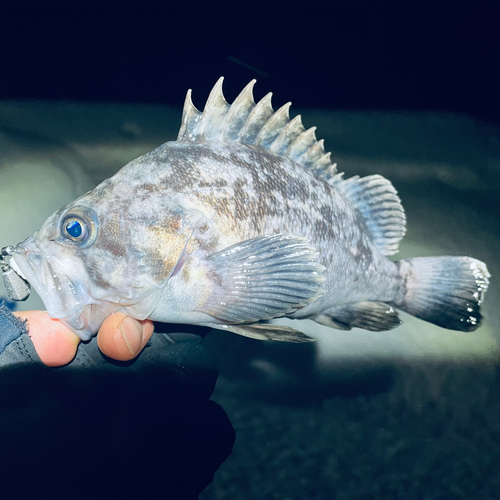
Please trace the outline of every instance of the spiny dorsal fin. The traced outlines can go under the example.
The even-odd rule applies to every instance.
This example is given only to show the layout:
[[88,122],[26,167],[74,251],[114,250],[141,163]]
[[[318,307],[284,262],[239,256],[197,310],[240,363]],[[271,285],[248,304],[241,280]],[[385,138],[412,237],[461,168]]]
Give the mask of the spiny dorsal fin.
[[237,142],[266,149],[286,157],[312,171],[319,177],[328,182],[336,176],[336,164],[332,164],[329,153],[324,150],[323,140],[317,141],[315,134],[315,127],[305,130],[302,124],[300,114],[290,121],[289,110],[291,103],[287,103],[275,112],[271,104],[272,93],[268,94],[256,104],[253,97],[253,87],[256,81],[252,80],[243,90],[230,106],[226,101],[222,92],[222,76],[216,83],[209,96],[203,112],[197,111],[191,100],[191,89],[187,94],[184,107],[182,121],[177,140],[181,142]]
[[337,175],[331,180],[354,204],[363,217],[372,237],[374,244],[385,255],[392,255],[397,253],[399,244],[406,231],[406,219],[404,210],[397,192],[390,181],[379,175],[372,175],[361,178],[357,175],[343,181],[341,175]]
[[363,217],[371,233],[373,242],[380,251],[386,255],[392,255],[398,251],[399,241],[404,237],[406,219],[400,200],[391,182],[378,175],[374,175],[361,178],[357,176],[344,181],[343,174],[337,173],[336,165],[331,162],[330,153],[325,152],[323,140],[317,140],[315,134],[316,126],[305,130],[300,115],[290,120],[289,115],[290,102],[286,104],[275,112],[271,104],[271,92],[255,104],[253,96],[254,79],[247,85],[230,106],[226,101],[222,91],[222,76],[216,83],[209,96],[203,112],[197,111],[191,100],[191,89],[187,93],[181,125],[177,140],[181,142],[233,142],[256,146],[276,153],[288,158],[314,173],[318,177],[341,190],[354,204]]

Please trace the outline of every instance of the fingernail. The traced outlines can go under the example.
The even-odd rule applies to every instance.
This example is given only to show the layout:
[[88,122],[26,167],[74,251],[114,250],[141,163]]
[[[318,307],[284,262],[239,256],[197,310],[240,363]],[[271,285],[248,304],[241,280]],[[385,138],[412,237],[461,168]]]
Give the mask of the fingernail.
[[122,320],[118,327],[121,332],[123,336],[128,349],[131,355],[134,356],[138,353],[142,346],[143,332],[143,327],[140,322],[128,316]]

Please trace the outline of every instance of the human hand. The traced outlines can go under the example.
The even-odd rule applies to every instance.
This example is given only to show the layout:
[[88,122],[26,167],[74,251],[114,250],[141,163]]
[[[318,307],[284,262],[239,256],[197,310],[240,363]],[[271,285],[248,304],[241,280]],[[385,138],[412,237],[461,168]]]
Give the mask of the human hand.
[[[44,364],[52,367],[64,365],[72,361],[75,356],[80,339],[77,335],[59,321],[50,317],[46,311],[19,311],[14,313],[18,318],[27,320],[28,331],[37,353]],[[154,327],[152,322],[148,320],[138,321],[118,311],[105,319],[100,328],[97,339],[100,350],[107,356],[120,361],[126,361],[135,358],[142,350],[151,337]]]
[[[157,498],[160,491],[167,498],[197,499],[232,450],[235,434],[227,415],[210,397],[214,389],[218,373],[211,357],[195,335],[187,335],[181,331],[172,335],[176,342],[159,332],[151,337],[151,344],[131,366],[108,362],[100,355],[97,344],[113,346],[129,351],[117,325],[127,317],[117,313],[104,322],[97,337],[81,345],[72,364],[53,370],[43,369],[37,359],[33,359],[33,346],[24,339],[10,341],[0,358],[0,411],[0,468],[2,476],[1,499],[33,498],[44,492],[44,498],[68,498],[72,500]],[[44,362],[55,366],[71,360],[80,340],[73,333],[41,311],[17,312],[18,317],[28,319],[31,338]],[[1,327],[12,337],[21,330],[5,309]],[[74,471],[91,463],[92,470],[84,479]],[[148,337],[153,328],[148,320],[141,325]]]

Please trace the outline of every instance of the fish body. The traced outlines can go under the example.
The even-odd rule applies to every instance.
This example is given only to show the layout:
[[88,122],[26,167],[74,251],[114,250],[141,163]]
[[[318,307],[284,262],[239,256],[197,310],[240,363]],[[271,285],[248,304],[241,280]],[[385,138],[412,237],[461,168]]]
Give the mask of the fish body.
[[308,340],[304,335],[291,328],[262,323],[275,317],[309,318],[338,329],[362,328],[385,331],[400,324],[396,307],[445,327],[468,331],[477,328],[481,321],[480,304],[488,284],[488,272],[484,263],[468,257],[438,257],[392,261],[387,256],[396,253],[405,231],[405,214],[392,183],[378,175],[343,179],[311,128],[306,131],[297,117],[290,121],[287,104],[274,113],[268,95],[255,105],[252,94],[253,81],[246,87],[231,106],[223,98],[220,79],[212,91],[202,114],[194,108],[188,92],[178,139],[165,144],[128,164],[112,177],[51,216],[37,233],[21,244],[24,250],[13,258],[17,270],[31,282],[41,296],[51,317],[59,318],[84,340],[96,333],[104,318],[119,309],[138,319],[207,325],[255,338],[294,341]]

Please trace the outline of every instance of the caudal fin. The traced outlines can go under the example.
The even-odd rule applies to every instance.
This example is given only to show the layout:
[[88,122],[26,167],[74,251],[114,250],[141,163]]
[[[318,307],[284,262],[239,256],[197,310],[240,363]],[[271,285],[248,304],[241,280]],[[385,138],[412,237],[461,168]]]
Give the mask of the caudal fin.
[[479,327],[482,319],[480,311],[480,305],[489,284],[490,275],[484,263],[469,257],[446,257],[425,257],[402,260],[398,262],[403,283],[401,294],[392,304],[397,307],[415,316],[445,328],[464,331],[473,331]]

